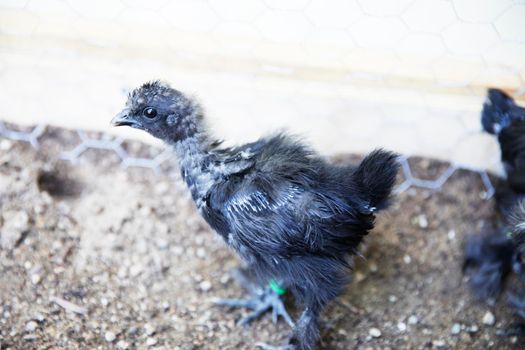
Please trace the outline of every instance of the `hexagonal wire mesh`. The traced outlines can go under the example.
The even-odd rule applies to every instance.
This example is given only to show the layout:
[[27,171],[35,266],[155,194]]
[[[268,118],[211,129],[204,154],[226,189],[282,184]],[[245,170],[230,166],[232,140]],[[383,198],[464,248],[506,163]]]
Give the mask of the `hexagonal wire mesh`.
[[[97,129],[96,122],[115,109],[116,91],[140,80],[161,77],[176,84],[184,91],[198,91],[215,115],[230,121],[250,115],[254,121],[250,129],[223,128],[222,132],[231,129],[229,136],[249,133],[265,125],[258,120],[274,115],[300,126],[306,118],[310,127],[301,130],[319,130],[321,116],[344,126],[325,130],[339,137],[360,138],[355,144],[371,147],[365,142],[378,132],[383,132],[390,147],[411,154],[411,144],[426,152],[448,154],[472,133],[473,98],[480,98],[487,86],[501,86],[518,97],[524,94],[525,35],[520,19],[525,12],[525,2],[513,0],[290,0],[286,1],[264,0],[202,0],[182,1],[112,0],[89,2],[74,0],[26,0],[21,1],[0,1],[4,42],[4,51],[0,61],[4,99],[15,103],[5,104],[4,114],[16,118],[19,114],[35,123],[39,122],[28,117],[41,110],[50,125],[60,125],[64,118],[74,128]],[[365,128],[353,128],[363,113],[370,121]],[[64,49],[51,49],[41,43],[53,39]],[[61,96],[63,106],[57,109],[51,96]],[[317,136],[316,141],[328,148],[332,143]],[[22,104],[29,96],[39,103]],[[99,113],[89,113],[95,101]],[[78,48],[69,47],[69,40],[73,40]],[[74,108],[77,118],[69,118]],[[436,143],[447,136],[447,143]],[[410,144],[398,140],[412,140]]]
[[[60,153],[60,159],[73,163],[77,163],[81,155],[89,149],[113,151],[120,159],[120,165],[124,168],[136,167],[150,169],[157,174],[161,172],[161,166],[165,161],[169,159],[172,152],[169,148],[164,149],[161,153],[151,158],[146,158],[134,157],[127,152],[122,145],[123,140],[117,137],[112,137],[105,135],[101,138],[93,138],[89,136],[82,130],[75,131],[79,137],[80,143],[70,150],[65,150]],[[439,190],[456,171],[463,168],[459,166],[452,164],[440,175],[436,179],[432,180],[418,178],[414,176],[407,157],[401,155],[398,159],[400,164],[404,181],[395,188],[395,194],[401,193],[412,187],[433,190]],[[46,133],[46,125],[37,125],[31,130],[26,132],[8,129],[4,123],[0,121],[0,136],[10,140],[30,143],[33,148],[40,149],[39,139]],[[486,189],[483,195],[483,199],[489,199],[495,194],[495,189],[487,172],[482,170],[477,171]]]
[[[286,85],[283,92],[262,96],[266,108],[261,112],[261,105],[249,106],[254,95],[259,96],[260,90],[252,90],[234,100],[246,100],[246,106],[217,105],[216,112],[236,116],[228,121],[239,120],[246,114],[253,115],[253,120],[262,119],[261,115],[291,115],[293,122],[311,122],[308,130],[316,130],[313,115],[331,115],[332,122],[347,118],[363,98],[363,108],[354,114],[368,118],[366,127],[349,128],[335,137],[353,139],[357,145],[373,139],[382,124],[393,130],[390,139],[408,140],[417,147],[442,148],[441,153],[448,154],[479,129],[477,116],[470,106],[470,98],[482,96],[487,85],[504,86],[516,97],[525,96],[525,53],[524,28],[521,19],[525,13],[525,2],[513,0],[403,0],[397,1],[375,0],[252,0],[236,1],[228,0],[156,1],[114,0],[88,2],[73,0],[26,0],[17,2],[1,2],[7,31],[2,32],[14,43],[19,39],[40,42],[50,33],[59,37],[66,31],[55,25],[56,17],[71,25],[65,37],[81,39],[83,44],[94,42],[108,49],[133,47],[150,48],[152,56],[161,47],[160,56],[168,56],[169,66],[214,72],[211,79],[230,69],[235,76],[249,76],[227,93],[234,95],[250,87],[268,84],[263,78],[277,76],[291,81],[271,83]],[[59,58],[53,77],[54,85],[64,87],[52,92],[56,95],[75,89],[75,103],[85,103],[86,90],[122,80],[134,72],[109,70],[110,79],[99,82],[100,74],[86,85],[86,75],[68,74],[74,78],[57,77],[63,66],[75,66],[64,57],[35,45],[34,52],[22,50],[10,58],[4,58],[4,68],[22,61],[14,74],[2,76],[8,87],[16,81],[36,80],[23,85],[24,94],[5,95],[25,99],[26,89],[45,87],[48,66],[43,63]],[[61,158],[74,162],[89,149],[109,150],[117,155],[123,167],[146,167],[158,172],[169,155],[167,150],[153,158],[133,157],[122,145],[122,140],[117,138],[96,139],[78,130],[80,142],[75,148],[62,153]],[[400,192],[412,187],[439,189],[460,166],[452,165],[435,180],[415,178],[406,157],[401,162],[405,180],[396,190]],[[6,138],[28,142],[36,148],[45,128],[40,126],[29,132],[11,130],[0,123],[0,134]],[[317,90],[301,79],[301,86],[289,84],[296,78],[312,77],[330,84],[319,88],[331,100],[314,99]],[[451,113],[430,110],[449,103],[441,97],[469,98]],[[489,198],[495,190],[486,172],[479,171]],[[464,164],[474,143],[466,143],[466,155],[452,164]],[[214,104],[213,96],[223,86],[208,91],[207,101]],[[338,106],[353,99],[358,101],[336,112]],[[124,33],[138,28],[145,33],[140,36]],[[103,29],[93,33],[88,23]],[[325,134],[334,133],[345,128],[334,127]],[[115,62],[98,58],[112,68]],[[189,34],[179,42],[172,37]],[[29,75],[27,68],[41,67]],[[326,100],[335,106],[328,111]],[[42,93],[42,103],[50,99]],[[198,88],[204,91],[207,80]],[[378,106],[376,101],[385,101],[385,105]],[[169,79],[169,70],[161,68]],[[127,60],[117,60],[119,67]],[[427,116],[428,126],[421,122]],[[79,104],[80,111],[89,109]],[[223,101],[226,94],[215,99]],[[403,149],[403,143],[393,149]],[[304,89],[294,95],[296,89]]]

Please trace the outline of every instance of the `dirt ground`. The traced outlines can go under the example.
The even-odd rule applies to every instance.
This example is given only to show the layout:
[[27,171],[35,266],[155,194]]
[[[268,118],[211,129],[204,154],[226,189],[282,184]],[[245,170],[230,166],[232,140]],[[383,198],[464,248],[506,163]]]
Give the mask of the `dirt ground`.
[[[268,314],[248,328],[238,328],[235,323],[248,311],[226,309],[212,305],[213,297],[242,297],[246,293],[230,278],[230,270],[239,265],[236,258],[198,216],[178,176],[169,176],[146,169],[122,169],[112,152],[86,151],[76,165],[57,160],[58,150],[71,149],[77,141],[75,133],[53,128],[42,140],[42,148],[37,152],[29,144],[0,139],[0,349],[252,349],[257,341],[278,344],[286,340],[289,328],[283,320],[274,325]],[[494,220],[493,203],[482,199],[484,188],[478,173],[458,170],[439,192],[412,188],[400,194],[392,208],[380,214],[376,228],[368,238],[356,263],[354,279],[346,294],[328,308],[323,317],[323,349],[424,349],[428,348],[459,349],[519,349],[524,339],[497,336],[497,331],[516,321],[502,296],[493,306],[473,300],[467,289],[468,279],[462,272],[462,245],[467,234],[489,228]],[[436,178],[448,164],[422,159],[411,159],[412,171],[419,177]],[[132,154],[155,154],[158,150],[134,142],[125,145]],[[291,307],[294,317],[300,311]],[[352,157],[338,157],[344,161]]]

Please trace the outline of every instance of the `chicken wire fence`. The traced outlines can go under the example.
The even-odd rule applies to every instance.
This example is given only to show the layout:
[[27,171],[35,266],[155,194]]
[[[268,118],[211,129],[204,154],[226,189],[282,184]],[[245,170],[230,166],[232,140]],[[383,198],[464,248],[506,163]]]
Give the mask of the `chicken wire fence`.
[[[76,131],[80,142],[71,149],[62,150],[59,155],[60,159],[76,164],[84,153],[89,150],[103,150],[113,152],[120,160],[120,166],[124,168],[138,167],[139,168],[150,169],[157,174],[164,171],[161,167],[164,163],[173,156],[172,152],[168,147],[155,156],[149,157],[137,157],[130,154],[123,146],[123,139],[105,134],[98,138],[94,138],[81,129]],[[412,172],[408,157],[404,156],[400,156],[398,160],[400,164],[404,181],[395,187],[395,193],[401,193],[413,187],[431,190],[440,190],[447,181],[458,170],[463,169],[478,172],[485,187],[485,191],[482,197],[489,200],[495,193],[495,188],[486,170],[480,170],[466,169],[460,166],[453,164],[449,164],[448,168],[435,178],[431,180],[416,177]],[[29,143],[35,149],[40,149],[39,139],[44,137],[47,130],[46,125],[38,125],[27,131],[23,131],[10,128],[0,121],[0,137],[10,140]]]
[[[500,87],[522,102],[525,98],[525,0],[176,0],[19,0],[0,0],[0,99],[3,103],[2,118],[24,125],[59,125],[74,129],[104,130],[108,120],[121,106],[120,92],[150,79],[162,78],[185,92],[196,93],[215,123],[213,131],[225,139],[240,143],[277,128],[285,128],[308,136],[323,153],[360,152],[379,146],[408,154],[420,154],[479,169],[494,169],[499,163],[495,146],[487,153],[487,139],[480,138],[479,111],[487,86]],[[333,142],[334,138],[353,141],[347,143]]]
[[[206,0],[19,0],[0,0],[0,100],[4,101],[3,118],[24,125],[39,125],[28,132],[0,123],[0,136],[30,143],[35,149],[46,132],[46,125],[61,125],[77,131],[79,141],[75,147],[61,151],[60,158],[75,163],[87,151],[93,149],[107,150],[115,154],[123,167],[143,167],[159,173],[171,155],[168,150],[151,157],[137,157],[123,147],[123,139],[107,135],[99,138],[81,129],[103,130],[109,117],[121,106],[120,92],[150,78],[161,77],[188,91],[198,91],[210,113],[221,123],[215,123],[217,134],[228,140],[251,139],[272,127],[287,128],[308,136],[323,153],[360,152],[379,146],[409,154],[418,154],[452,161],[448,169],[432,180],[421,178],[413,172],[406,157],[400,158],[404,180],[397,188],[398,193],[413,187],[439,190],[458,169],[466,168],[478,172],[486,188],[485,197],[490,198],[495,191],[486,170],[500,164],[496,147],[487,148],[488,138],[480,139],[479,110],[487,86],[501,87],[518,99],[525,100],[525,0]],[[336,139],[353,140],[349,143],[332,142]],[[60,109],[55,105],[60,95]]]

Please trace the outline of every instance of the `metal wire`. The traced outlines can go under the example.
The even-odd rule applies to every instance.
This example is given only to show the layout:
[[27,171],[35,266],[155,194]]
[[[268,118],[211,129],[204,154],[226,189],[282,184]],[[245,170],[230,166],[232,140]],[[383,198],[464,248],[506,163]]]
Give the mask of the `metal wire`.
[[[170,150],[166,149],[159,154],[150,158],[142,157],[136,157],[128,153],[122,145],[123,141],[122,139],[105,135],[101,138],[93,138],[83,131],[79,130],[77,132],[80,142],[73,149],[60,152],[60,158],[74,164],[78,162],[83,153],[91,149],[105,150],[114,152],[120,160],[120,165],[124,168],[130,168],[134,167],[150,169],[156,173],[160,173],[162,164],[170,158],[172,154]],[[395,193],[401,193],[411,188],[420,188],[439,191],[457,170],[465,168],[452,164],[441,174],[436,178],[432,180],[418,178],[414,176],[407,157],[402,156],[398,158],[402,172],[405,180],[395,188]],[[32,130],[27,132],[9,129],[4,123],[0,121],[0,136],[10,140],[29,143],[34,149],[40,149],[39,139],[44,136],[47,130],[46,125],[37,125]],[[495,188],[487,172],[482,170],[476,171],[479,175],[485,187],[483,195],[483,199],[489,199],[495,194]]]

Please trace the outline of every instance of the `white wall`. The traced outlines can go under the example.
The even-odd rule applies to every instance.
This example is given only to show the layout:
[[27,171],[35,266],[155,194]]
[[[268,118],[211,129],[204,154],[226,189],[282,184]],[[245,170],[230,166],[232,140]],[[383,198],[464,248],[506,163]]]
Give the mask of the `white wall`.
[[123,104],[126,91],[149,79],[162,78],[181,90],[194,94],[205,106],[216,134],[233,142],[247,141],[277,128],[285,127],[310,139],[324,153],[363,152],[380,145],[403,153],[433,156],[473,167],[496,168],[499,156],[494,140],[480,132],[479,113],[486,87],[498,86],[525,100],[525,1],[517,0],[217,0],[106,0],[88,1],[66,0],[0,0],[0,119],[26,124],[42,123],[115,132],[130,137],[145,137],[136,131],[108,128],[109,119]]

